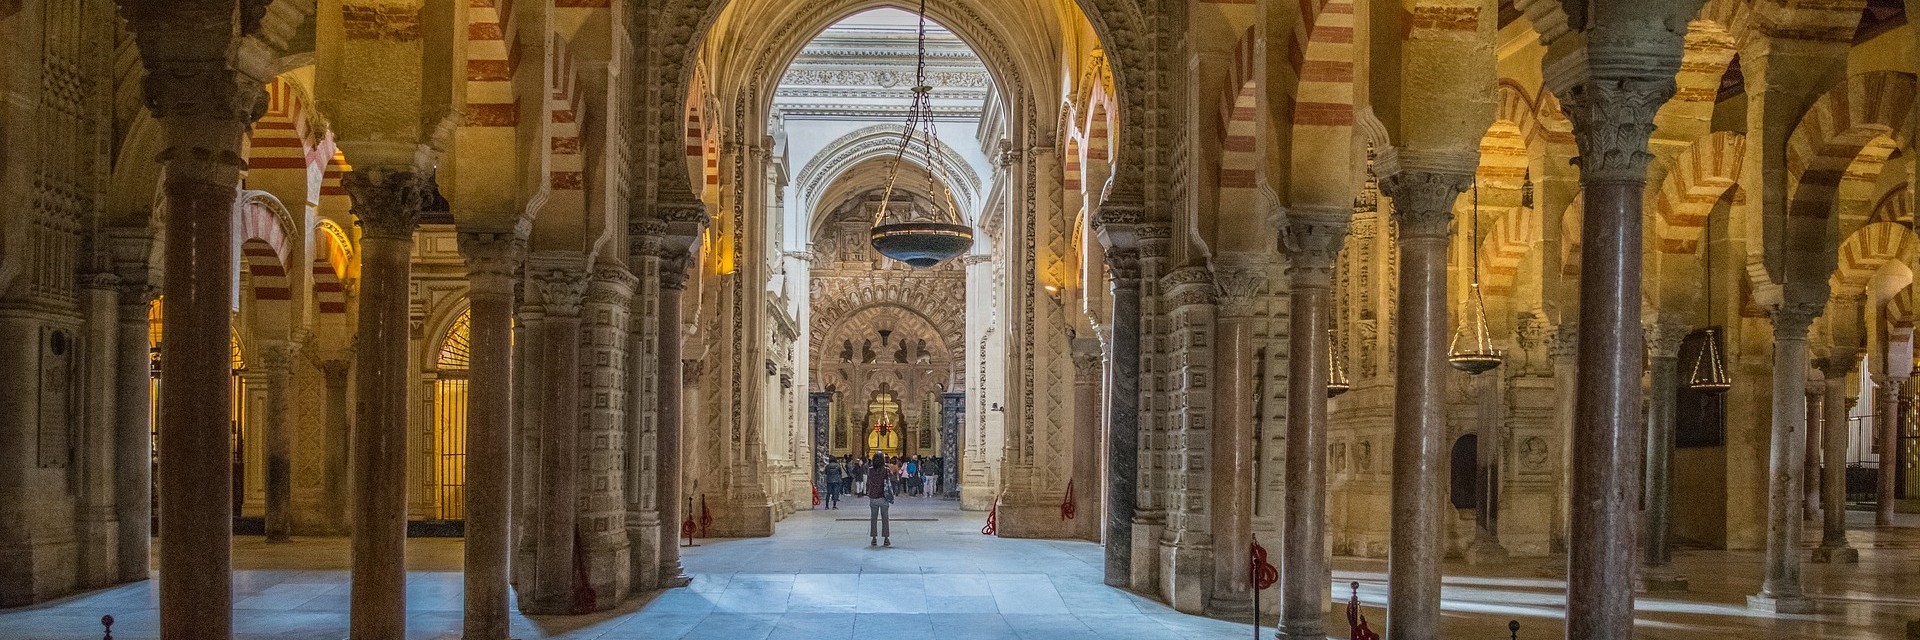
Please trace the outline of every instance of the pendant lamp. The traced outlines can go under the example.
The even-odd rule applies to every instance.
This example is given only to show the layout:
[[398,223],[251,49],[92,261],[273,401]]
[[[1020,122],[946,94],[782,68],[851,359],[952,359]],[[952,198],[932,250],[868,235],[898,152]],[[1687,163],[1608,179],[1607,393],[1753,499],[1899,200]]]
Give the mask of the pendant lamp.
[[[918,35],[915,79],[904,132],[888,172],[880,203],[875,213],[870,236],[871,245],[881,254],[915,268],[931,267],[966,253],[973,244],[973,230],[961,220],[949,188],[936,177],[941,160],[930,100],[931,87],[927,80],[926,62],[927,56],[926,40],[927,24],[925,0],[921,0],[918,13]],[[916,207],[908,206],[905,212],[895,216],[891,205],[901,166],[906,163],[908,152],[917,144],[921,147],[928,164],[926,193],[937,194],[940,200],[931,204],[934,212],[915,218]]]
[[1328,333],[1329,374],[1327,386],[1327,397],[1330,399],[1343,394],[1351,389],[1351,384],[1345,371],[1338,344],[1336,331],[1329,328]]
[[[1716,327],[1709,326],[1701,331],[1701,344],[1687,380],[1687,387],[1697,393],[1717,394],[1730,390],[1731,384],[1722,354]],[[1706,274],[1705,302],[1703,312],[1707,324],[1711,325],[1712,312],[1713,288],[1711,222],[1706,229],[1705,250],[1703,260],[1703,270]]]
[[1493,346],[1487,323],[1484,300],[1481,292],[1479,262],[1478,187],[1477,180],[1473,192],[1472,231],[1471,243],[1469,248],[1472,267],[1466,314],[1451,341],[1448,358],[1450,365],[1459,370],[1475,375],[1489,371],[1503,363],[1503,354]]

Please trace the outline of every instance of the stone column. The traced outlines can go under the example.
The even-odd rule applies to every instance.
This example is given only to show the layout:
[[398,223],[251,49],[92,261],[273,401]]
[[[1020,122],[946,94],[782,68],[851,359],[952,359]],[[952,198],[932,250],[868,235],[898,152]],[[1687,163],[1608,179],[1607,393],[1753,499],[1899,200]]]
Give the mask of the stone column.
[[1139,398],[1136,405],[1139,444],[1135,458],[1142,469],[1135,481],[1135,514],[1131,526],[1131,584],[1127,587],[1137,592],[1152,592],[1160,588],[1160,541],[1166,527],[1170,463],[1166,459],[1168,422],[1164,419],[1165,408],[1155,404],[1169,397],[1163,390],[1167,380],[1157,372],[1166,367],[1160,338],[1166,334],[1167,319],[1160,281],[1167,269],[1171,231],[1165,223],[1145,223],[1137,226],[1140,304],[1139,359],[1136,375]]
[[663,544],[674,544],[674,536],[661,520],[657,482],[658,472],[658,415],[660,263],[666,224],[645,218],[629,221],[629,257],[636,280],[629,321],[627,364],[628,410],[626,416],[626,472],[624,497],[627,504],[625,523],[629,552],[630,594],[659,588],[660,572],[659,556]]
[[1678,396],[1678,354],[1691,327],[1681,323],[1662,322],[1649,326],[1650,350],[1650,378],[1646,432],[1647,445],[1645,471],[1645,544],[1640,575],[1643,588],[1650,592],[1685,591],[1689,582],[1671,566],[1672,495],[1671,472],[1672,453],[1676,443],[1676,408]]
[[1285,521],[1281,554],[1283,583],[1279,637],[1288,640],[1325,640],[1323,607],[1328,595],[1330,578],[1326,555],[1328,412],[1326,391],[1330,376],[1328,323],[1335,263],[1346,238],[1350,212],[1302,210],[1290,212],[1282,239],[1290,261],[1288,273],[1291,281],[1288,390]]
[[424,177],[410,167],[356,167],[341,180],[352,199],[352,210],[362,228],[360,293],[357,311],[355,345],[357,361],[354,422],[350,460],[350,479],[353,507],[351,553],[350,629],[353,640],[378,640],[405,636],[405,546],[407,495],[408,388],[417,383],[408,366],[410,280],[413,239],[426,189]]
[[[1655,113],[1674,93],[1680,41],[1669,32],[1630,34],[1653,43],[1638,50],[1609,40],[1588,46],[1588,55],[1599,61],[1590,68],[1568,65],[1552,67],[1552,84],[1574,129],[1585,208],[1579,284],[1579,339],[1575,388],[1569,523],[1567,636],[1595,640],[1624,640],[1633,637],[1634,570],[1637,564],[1636,530],[1645,436],[1641,381],[1644,364],[1642,321],[1642,235],[1647,147]],[[1617,23],[1589,27],[1614,39],[1637,29]],[[1671,42],[1671,52],[1658,49]]]
[[512,356],[513,273],[524,252],[524,239],[513,233],[461,232],[457,239],[468,269],[470,314],[469,369],[465,470],[464,638],[468,640],[506,640],[509,632],[509,586],[512,441],[510,422],[513,409]]
[[1120,224],[1110,223],[1102,227],[1111,288],[1112,336],[1106,394],[1106,494],[1104,498],[1104,583],[1110,586],[1125,588],[1132,584],[1133,524],[1139,466],[1139,432],[1138,428],[1140,343],[1140,276],[1138,254],[1130,242],[1117,239],[1123,232]]
[[224,52],[206,51],[211,58],[171,57],[159,51],[189,39],[194,26],[216,25],[203,33],[210,38],[224,37],[231,31],[232,5],[220,13],[203,6],[157,6],[149,9],[127,9],[129,23],[146,55],[147,79],[144,85],[148,108],[159,123],[163,140],[165,245],[163,322],[168,334],[163,343],[159,456],[165,465],[160,476],[159,608],[161,637],[166,640],[229,638],[232,634],[231,541],[230,347],[233,264],[232,215],[243,158],[239,152],[260,84],[230,70]]
[[1214,258],[1213,279],[1220,292],[1213,347],[1217,393],[1214,397],[1216,416],[1209,444],[1212,452],[1210,474],[1213,587],[1207,611],[1212,614],[1232,618],[1249,614],[1253,607],[1247,552],[1252,542],[1254,443],[1254,422],[1259,419],[1255,336],[1264,297],[1270,294],[1267,275],[1272,265],[1261,257],[1237,253],[1222,253]]
[[574,598],[577,508],[580,449],[578,445],[580,380],[579,353],[581,314],[588,281],[583,254],[568,251],[532,252],[526,267],[529,288],[537,293],[542,318],[531,330],[539,333],[543,351],[532,372],[541,401],[538,418],[538,451],[533,460],[536,489],[530,535],[535,549],[530,584],[521,584],[521,609],[528,614],[565,615],[573,612]]
[[1823,532],[1821,545],[1812,554],[1813,562],[1832,563],[1858,563],[1858,551],[1850,546],[1846,536],[1846,496],[1845,477],[1848,440],[1848,414],[1853,403],[1846,396],[1846,379],[1857,360],[1857,353],[1835,350],[1822,364],[1824,398],[1822,402],[1821,473]]
[[330,531],[346,531],[351,521],[350,512],[349,475],[346,471],[350,465],[351,413],[349,401],[350,360],[343,353],[342,357],[324,360],[319,364],[324,377],[326,425],[325,458],[327,465],[324,494],[329,502],[327,517]]
[[660,515],[660,586],[667,588],[685,586],[691,581],[681,566],[679,550],[681,522],[688,514],[682,513],[685,505],[681,487],[683,451],[682,447],[684,406],[682,298],[686,285],[691,258],[685,250],[664,252],[660,262],[659,339],[657,492]]
[[1098,543],[1102,536],[1100,491],[1103,484],[1101,451],[1101,415],[1100,396],[1103,368],[1099,341],[1094,338],[1077,338],[1072,341],[1071,349],[1075,375],[1074,393],[1073,470],[1071,479],[1074,489],[1075,509],[1073,535]]
[[1801,506],[1800,471],[1806,412],[1804,393],[1808,363],[1807,338],[1808,327],[1821,310],[1821,304],[1786,302],[1771,310],[1774,343],[1772,432],[1769,471],[1768,533],[1765,560],[1766,571],[1762,591],[1748,598],[1749,607],[1776,613],[1813,613],[1814,605],[1802,592],[1798,546],[1802,524],[1799,511]]
[[1388,631],[1393,640],[1429,640],[1439,638],[1441,579],[1443,486],[1447,452],[1444,393],[1451,370],[1446,360],[1451,312],[1447,304],[1447,258],[1453,203],[1473,182],[1471,171],[1403,170],[1382,181],[1383,191],[1392,198],[1400,238],[1394,414],[1391,535],[1388,563]]
[[[1820,439],[1824,430],[1821,425],[1824,414],[1824,372],[1817,380],[1810,377],[1804,395],[1804,405],[1806,409],[1802,464],[1800,475],[1802,490],[1802,519],[1811,522],[1822,508],[1820,497],[1819,483],[1821,458]],[[1815,372],[1821,372],[1816,366]]]
[[148,278],[151,237],[145,229],[116,231],[113,238],[116,272],[121,281],[117,318],[115,457],[116,474],[115,503],[118,519],[117,566],[121,583],[150,577],[153,451],[151,414],[152,398],[152,360],[148,312],[153,293]]
[[293,362],[296,348],[287,342],[269,341],[262,346],[260,362],[266,374],[266,409],[264,418],[265,496],[264,526],[266,543],[290,542],[291,518],[293,434],[290,412]]
[[1890,365],[1890,375],[1876,376],[1878,398],[1876,404],[1874,433],[1878,441],[1878,459],[1876,517],[1876,526],[1892,526],[1894,521],[1899,450],[1899,437],[1901,393],[1908,380],[1904,365]]
[[[118,276],[108,270],[81,277],[81,304],[85,315],[84,336],[79,344],[84,350],[83,377],[85,405],[79,436],[74,442],[75,470],[79,472],[75,523],[78,542],[77,585],[84,587],[99,587],[114,584],[121,575],[117,565],[120,524],[117,503],[117,383],[118,334],[116,323],[121,284]],[[126,526],[146,526],[136,522]],[[136,408],[144,413],[146,406]]]
[[1492,376],[1480,375],[1469,383],[1476,400],[1478,425],[1476,436],[1476,503],[1474,539],[1467,550],[1468,563],[1476,565],[1498,564],[1508,559],[1508,552],[1499,540],[1498,523],[1500,480],[1500,445],[1506,425],[1500,382],[1503,375],[1497,374]]

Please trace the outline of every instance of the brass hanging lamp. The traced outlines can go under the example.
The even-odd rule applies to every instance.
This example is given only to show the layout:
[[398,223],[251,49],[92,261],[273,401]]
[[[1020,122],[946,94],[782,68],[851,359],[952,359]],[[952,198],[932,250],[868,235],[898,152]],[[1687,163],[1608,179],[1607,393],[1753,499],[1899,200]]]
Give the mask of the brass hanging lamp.
[[1701,343],[1686,384],[1689,389],[1699,393],[1718,394],[1730,389],[1731,383],[1719,343],[1717,328],[1712,325],[1713,278],[1712,265],[1711,223],[1709,220],[1706,230],[1703,270],[1706,276],[1705,301],[1703,312],[1707,326],[1701,332]]
[[1448,360],[1451,366],[1473,376],[1497,368],[1503,361],[1503,354],[1493,346],[1487,323],[1485,307],[1480,285],[1479,252],[1479,230],[1478,186],[1477,179],[1473,189],[1472,234],[1469,250],[1472,270],[1465,317],[1453,336],[1449,350]]
[[[888,172],[880,203],[875,212],[870,237],[871,244],[878,253],[916,268],[931,267],[966,253],[973,245],[973,229],[964,223],[957,210],[951,190],[935,176],[942,161],[934,125],[926,67],[927,52],[926,43],[927,21],[925,0],[921,0],[918,12],[918,40],[915,80],[904,132]],[[891,204],[901,167],[907,160],[907,155],[917,142],[923,148],[927,177],[926,193],[937,197],[932,213],[917,215],[911,200],[903,213],[894,215]]]
[[1329,374],[1326,394],[1329,399],[1342,395],[1351,389],[1351,384],[1344,368],[1343,360],[1340,356],[1341,351],[1337,338],[1337,330],[1330,328],[1328,332],[1328,356]]

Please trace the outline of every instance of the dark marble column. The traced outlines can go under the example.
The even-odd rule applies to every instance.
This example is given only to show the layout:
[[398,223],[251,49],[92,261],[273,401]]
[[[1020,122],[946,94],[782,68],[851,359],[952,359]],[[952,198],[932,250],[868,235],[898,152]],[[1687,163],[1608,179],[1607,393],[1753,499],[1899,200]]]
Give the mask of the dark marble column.
[[1508,552],[1499,540],[1500,445],[1506,424],[1503,414],[1501,382],[1503,374],[1476,376],[1468,383],[1477,404],[1477,421],[1475,469],[1476,482],[1475,533],[1466,553],[1469,564],[1477,565],[1499,564],[1508,560]]
[[[1139,433],[1138,428],[1140,342],[1140,276],[1137,250],[1127,243],[1102,240],[1108,245],[1107,254],[1111,291],[1112,342],[1109,349],[1106,401],[1107,487],[1104,514],[1104,581],[1106,585],[1124,588],[1131,584],[1133,543],[1132,537],[1138,466]],[[1110,230],[1120,225],[1110,224],[1105,227]]]
[[1846,536],[1846,498],[1845,477],[1848,442],[1848,413],[1853,403],[1846,395],[1846,378],[1857,362],[1857,353],[1836,349],[1822,363],[1824,397],[1822,402],[1821,473],[1823,535],[1821,544],[1812,555],[1813,562],[1832,563],[1858,563],[1858,551],[1850,546]]
[[1748,598],[1749,607],[1776,613],[1813,613],[1813,602],[1803,594],[1798,547],[1802,523],[1800,512],[1801,502],[1800,473],[1806,414],[1804,393],[1808,363],[1807,332],[1812,321],[1821,311],[1821,304],[1788,302],[1771,309],[1774,346],[1772,398],[1773,404],[1769,474],[1768,532],[1765,560],[1765,579],[1761,592]]
[[151,378],[153,361],[151,356],[149,306],[154,292],[148,280],[151,236],[144,230],[114,232],[115,271],[122,281],[117,320],[115,463],[117,476],[115,502],[120,524],[117,547],[119,581],[147,580],[150,575],[152,500]]
[[1248,551],[1252,541],[1255,423],[1260,418],[1257,379],[1258,344],[1255,340],[1263,304],[1271,293],[1270,281],[1275,265],[1264,256],[1224,251],[1212,259],[1212,277],[1218,293],[1212,352],[1214,376],[1213,417],[1209,439],[1209,515],[1212,544],[1212,588],[1207,607],[1208,614],[1236,620],[1252,613],[1254,595],[1250,580]]
[[1646,429],[1647,447],[1645,471],[1645,542],[1641,571],[1641,585],[1648,592],[1685,591],[1689,582],[1671,566],[1672,493],[1671,474],[1672,453],[1676,442],[1676,407],[1678,396],[1678,353],[1691,328],[1685,324],[1662,322],[1650,326],[1650,385]]
[[542,319],[529,330],[541,333],[539,340],[545,347],[534,371],[540,401],[538,447],[533,475],[537,483],[531,535],[535,549],[530,584],[520,585],[522,611],[531,614],[559,615],[572,613],[574,605],[575,564],[580,470],[579,423],[581,309],[589,281],[584,255],[572,251],[531,252],[526,267],[529,292],[537,294]]
[[1907,382],[1908,377],[1903,365],[1891,365],[1889,375],[1875,376],[1875,381],[1878,385],[1874,427],[1873,431],[1878,443],[1878,464],[1876,502],[1876,526],[1893,526],[1896,501],[1899,438],[1901,393]]
[[1441,548],[1446,425],[1444,411],[1446,382],[1451,370],[1446,360],[1451,312],[1447,303],[1447,256],[1454,201],[1473,183],[1471,171],[1403,170],[1382,180],[1383,191],[1391,197],[1400,237],[1394,414],[1391,535],[1388,563],[1388,634],[1395,640],[1432,640],[1440,637]]
[[264,344],[259,361],[266,374],[266,407],[264,423],[265,491],[264,529],[266,543],[290,542],[292,489],[293,426],[291,422],[292,366],[297,351],[293,344],[276,341]]
[[325,387],[326,442],[324,458],[327,464],[324,482],[324,494],[329,502],[326,520],[329,524],[329,531],[345,532],[351,523],[349,481],[351,425],[352,415],[349,402],[349,383],[352,365],[345,353],[341,357],[320,361]]
[[1301,209],[1290,212],[1282,239],[1290,261],[1288,272],[1291,281],[1287,431],[1285,480],[1287,493],[1280,566],[1283,578],[1279,637],[1288,640],[1326,640],[1323,606],[1329,592],[1330,576],[1326,555],[1328,414],[1327,409],[1330,356],[1329,320],[1335,262],[1344,243],[1352,213]]
[[[1643,33],[1646,43],[1642,50],[1628,51],[1615,43],[1589,44],[1588,55],[1607,64],[1587,69],[1553,69],[1581,74],[1578,78],[1558,77],[1552,84],[1574,129],[1584,200],[1579,288],[1579,339],[1575,385],[1569,525],[1567,636],[1595,640],[1629,640],[1633,635],[1634,572],[1638,563],[1635,531],[1642,476],[1645,433],[1641,383],[1644,363],[1642,321],[1642,237],[1647,147],[1655,113],[1675,92],[1674,74],[1680,53],[1678,37],[1671,38],[1672,51],[1660,51],[1674,33]],[[1619,24],[1596,24],[1589,27],[1614,37],[1638,28]]]
[[164,148],[163,221],[168,238],[163,259],[163,382],[160,388],[160,499],[159,586],[160,636],[166,640],[202,640],[232,636],[230,409],[230,348],[233,263],[232,213],[244,160],[239,152],[260,85],[230,70],[223,51],[166,51],[187,54],[184,59],[158,53],[177,38],[191,39],[193,26],[213,26],[204,32],[212,42],[222,42],[231,30],[232,6],[219,16],[202,5],[157,8],[128,11],[128,20],[145,54],[147,106],[160,125]]
[[510,507],[512,492],[512,436],[510,426],[513,392],[512,375],[513,273],[524,252],[524,239],[513,233],[461,232],[457,239],[468,269],[470,310],[469,369],[465,470],[464,635],[465,640],[506,640],[509,632]]
[[684,423],[684,404],[682,298],[686,285],[691,258],[684,249],[664,254],[660,262],[658,416],[657,488],[661,522],[660,551],[660,586],[669,588],[687,585],[690,581],[680,562],[680,530],[682,521],[687,515],[681,489]]
[[1806,409],[1802,463],[1800,474],[1802,490],[1802,519],[1811,522],[1822,508],[1818,482],[1821,458],[1820,454],[1821,420],[1824,413],[1824,377],[1818,381],[1809,379],[1803,405]]
[[407,472],[408,389],[417,382],[408,366],[410,283],[413,237],[426,191],[424,176],[409,167],[360,167],[345,175],[342,182],[352,199],[352,210],[362,230],[360,292],[356,323],[355,421],[352,433],[350,472],[353,507],[350,615],[351,639],[374,640],[405,637],[405,555]]

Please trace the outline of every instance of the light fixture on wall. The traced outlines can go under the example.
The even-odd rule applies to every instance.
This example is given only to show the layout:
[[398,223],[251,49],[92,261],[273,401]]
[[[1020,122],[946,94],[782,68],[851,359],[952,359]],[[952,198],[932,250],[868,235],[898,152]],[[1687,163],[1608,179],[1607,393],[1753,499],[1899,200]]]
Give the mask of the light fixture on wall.
[[[880,204],[875,213],[870,236],[871,245],[881,254],[915,268],[931,267],[966,253],[972,247],[973,231],[961,219],[949,188],[935,176],[942,159],[934,124],[926,68],[927,49],[926,44],[927,21],[925,0],[921,0],[918,12],[918,38],[915,79],[904,132],[888,172]],[[891,204],[901,166],[907,162],[907,154],[917,141],[923,149],[927,164],[927,193],[940,199],[932,204],[933,214],[915,219],[915,207],[910,204],[900,216],[892,215]]]
[[1712,325],[1713,288],[1711,219],[1710,218],[1705,231],[1703,262],[1706,284],[1703,311],[1706,326],[1702,332],[1702,341],[1686,384],[1690,390],[1701,393],[1714,394],[1722,393],[1730,389],[1731,383],[1719,343],[1718,332]]
[[1340,356],[1340,350],[1335,329],[1329,328],[1328,333],[1328,346],[1329,374],[1326,393],[1329,399],[1336,397],[1343,394],[1351,389],[1351,384],[1344,369],[1343,360]]
[[1459,370],[1475,375],[1489,371],[1499,366],[1503,361],[1503,355],[1493,346],[1487,323],[1486,311],[1480,285],[1479,252],[1479,230],[1478,183],[1477,178],[1473,189],[1472,212],[1472,235],[1468,249],[1471,259],[1471,272],[1466,314],[1451,341],[1448,358],[1450,365]]

